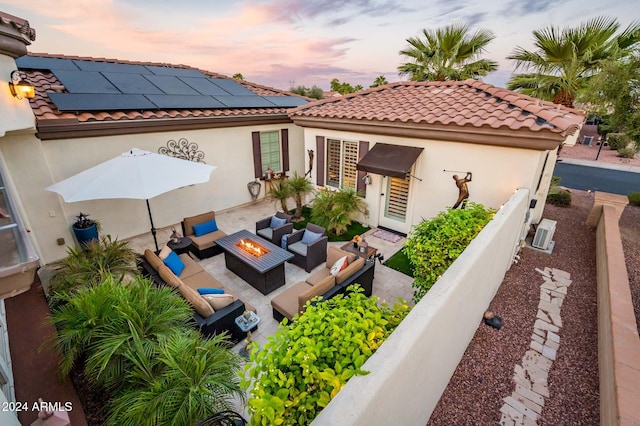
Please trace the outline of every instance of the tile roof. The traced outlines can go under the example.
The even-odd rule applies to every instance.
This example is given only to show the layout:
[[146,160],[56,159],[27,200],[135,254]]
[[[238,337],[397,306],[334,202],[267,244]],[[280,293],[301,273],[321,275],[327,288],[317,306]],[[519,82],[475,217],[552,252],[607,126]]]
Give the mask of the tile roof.
[[325,99],[302,106],[290,111],[289,115],[296,123],[307,122],[306,126],[312,126],[313,121],[322,121],[327,126],[329,121],[377,125],[400,128],[413,125],[424,127],[440,127],[454,125],[460,127],[471,128],[483,132],[494,130],[524,130],[543,133],[549,132],[564,136],[577,132],[584,120],[584,115],[578,111],[530,97],[476,80],[433,82],[404,82],[394,83],[358,92],[338,98]]
[[36,37],[36,33],[35,29],[31,28],[28,21],[18,17],[8,14],[4,12],[0,11],[0,25],[4,25],[12,27],[20,33],[26,40],[30,41],[34,41]]
[[[232,108],[210,109],[162,109],[127,111],[104,111],[100,112],[92,111],[63,112],[58,110],[47,94],[53,92],[64,92],[65,88],[51,71],[21,69],[21,74],[25,77],[34,85],[36,92],[36,97],[30,100],[30,104],[38,122],[53,120],[75,121],[79,123],[117,121],[129,121],[153,119],[158,120],[189,118],[218,117],[267,116],[286,116],[287,108],[280,107],[268,108]],[[289,92],[241,80],[235,80],[224,75],[184,65],[170,65],[163,63],[141,62],[110,59],[34,53],[29,53],[30,56],[118,63],[140,65],[163,66],[170,66],[175,68],[192,69],[197,70],[212,78],[225,78],[236,82],[260,96],[299,96]]]

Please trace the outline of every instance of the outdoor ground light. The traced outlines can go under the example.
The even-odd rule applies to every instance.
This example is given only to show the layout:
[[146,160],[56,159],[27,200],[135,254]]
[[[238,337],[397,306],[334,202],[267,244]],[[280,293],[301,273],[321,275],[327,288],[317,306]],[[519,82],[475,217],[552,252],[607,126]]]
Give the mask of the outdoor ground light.
[[31,99],[35,97],[35,90],[33,85],[29,83],[26,79],[22,79],[19,74],[20,73],[16,70],[11,73],[11,78],[9,84],[10,91],[12,95],[18,99],[22,99],[24,98]]

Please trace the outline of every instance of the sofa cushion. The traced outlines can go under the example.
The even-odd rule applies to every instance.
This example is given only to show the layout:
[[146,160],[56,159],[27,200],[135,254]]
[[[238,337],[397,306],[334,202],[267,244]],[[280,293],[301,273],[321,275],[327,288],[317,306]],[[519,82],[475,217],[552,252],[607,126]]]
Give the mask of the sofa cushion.
[[234,296],[230,294],[207,294],[202,296],[211,306],[215,311],[222,309],[227,306],[234,302]]
[[332,265],[330,270],[331,274],[331,275],[335,276],[341,271],[345,269],[348,265],[348,263],[347,256],[344,256],[339,259]]
[[222,288],[198,288],[197,291],[200,295],[221,294],[225,294],[225,290]]
[[297,242],[292,244],[288,244],[287,249],[288,250],[304,257],[306,257],[307,253],[307,250],[308,246],[302,242]]
[[164,261],[169,255],[172,251],[166,244],[160,251],[158,254],[158,257],[162,260]]
[[[184,281],[192,276],[197,274],[203,271],[203,268],[192,258],[186,252],[178,256],[182,261],[185,266],[183,270],[180,275],[180,278]],[[199,287],[210,287],[203,285]]]
[[311,285],[315,285],[317,284],[329,276],[333,276],[331,274],[330,269],[324,268],[319,268],[317,271],[307,277],[305,281],[309,284]]
[[149,264],[155,271],[158,271],[160,266],[163,265],[163,261],[152,251],[149,249],[145,249],[144,254],[145,259]]
[[227,236],[227,234],[220,230],[219,230],[197,237],[195,235],[190,237],[192,240],[192,244],[200,250],[203,250],[211,247],[215,245],[216,240]]
[[365,263],[365,259],[358,257],[355,261],[350,264],[336,275],[336,284],[340,284],[346,280],[352,275],[358,271],[363,267]]
[[202,269],[199,273],[197,273],[185,278],[181,278],[185,285],[190,286],[195,292],[199,288],[224,288],[222,284],[215,278],[206,271],[207,270]]
[[300,311],[302,311],[306,302],[314,297],[323,295],[325,293],[335,285],[335,279],[331,274],[319,282],[303,292],[298,295],[298,306]]
[[167,258],[163,260],[164,264],[169,267],[174,274],[179,277],[186,266],[176,253],[172,251],[167,257]]
[[301,242],[307,245],[309,245],[320,239],[322,236],[322,234],[309,231],[308,229],[305,229]]
[[162,264],[159,268],[158,271],[160,278],[168,285],[172,287],[177,288],[184,282],[174,274],[166,265]]
[[268,228],[263,228],[258,230],[257,233],[260,236],[268,240],[271,240],[273,236],[273,229],[270,227],[266,227]]
[[184,218],[183,222],[185,234],[185,236],[189,236],[194,235],[193,225],[195,225],[215,219],[215,213],[212,211],[209,212],[190,217]]
[[279,295],[275,297],[270,301],[273,308],[287,318],[291,319],[298,311],[298,295],[312,287],[306,282],[302,281],[287,289]]
[[280,227],[286,224],[286,219],[277,217],[278,216],[272,216],[269,227],[272,229],[275,229]]
[[190,287],[183,284],[178,287],[179,292],[183,297],[194,309],[198,314],[204,318],[208,317],[214,313],[214,310],[208,301],[206,300],[194,290]]
[[213,232],[218,230],[217,224],[215,219],[208,221],[199,224],[193,225],[194,235],[197,237],[205,235]]
[[334,265],[337,260],[344,256],[347,256],[348,264],[352,263],[355,260],[356,256],[355,254],[344,251],[339,248],[334,246],[329,246],[327,252],[326,267],[329,269]]

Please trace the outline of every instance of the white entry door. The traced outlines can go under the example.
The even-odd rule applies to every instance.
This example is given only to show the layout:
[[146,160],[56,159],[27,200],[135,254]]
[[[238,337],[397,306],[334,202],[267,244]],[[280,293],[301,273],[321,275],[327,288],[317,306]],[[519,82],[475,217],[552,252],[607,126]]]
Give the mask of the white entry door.
[[403,178],[383,176],[382,185],[379,219],[379,225],[402,233],[406,233],[410,230],[407,221],[407,211],[410,183],[410,177]]

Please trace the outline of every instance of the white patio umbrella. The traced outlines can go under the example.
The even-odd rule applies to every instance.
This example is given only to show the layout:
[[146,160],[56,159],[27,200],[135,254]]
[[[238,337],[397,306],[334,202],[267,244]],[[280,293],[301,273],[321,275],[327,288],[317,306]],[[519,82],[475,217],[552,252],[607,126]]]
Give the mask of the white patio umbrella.
[[118,199],[122,198],[139,199],[144,199],[146,202],[156,249],[158,249],[156,233],[149,203],[149,199],[178,188],[190,185],[209,181],[211,172],[217,167],[141,150],[135,148],[116,157],[50,186],[44,189],[60,194],[66,202],[74,202],[101,199]]

